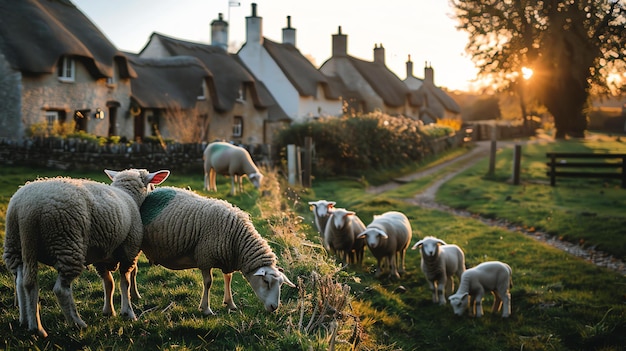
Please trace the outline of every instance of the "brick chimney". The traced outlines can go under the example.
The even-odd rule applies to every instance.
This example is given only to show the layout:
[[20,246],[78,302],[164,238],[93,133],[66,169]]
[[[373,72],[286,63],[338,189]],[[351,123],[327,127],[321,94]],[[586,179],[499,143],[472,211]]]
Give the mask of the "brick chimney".
[[218,19],[211,22],[211,45],[223,48],[226,52],[228,48],[228,22],[223,20],[223,14],[219,12]]
[[429,82],[434,85],[434,70],[429,62],[425,62],[424,75],[424,81]]
[[251,6],[252,12],[251,16],[246,17],[246,43],[253,43],[262,44],[263,40],[262,29],[262,18],[257,16],[257,4],[252,2]]
[[336,56],[343,57],[347,56],[347,36],[341,33],[341,26],[339,26],[338,29],[338,33],[332,35],[332,57]]
[[291,27],[291,16],[287,16],[287,27],[286,27],[282,29],[283,39],[283,44],[291,44],[296,47],[296,29]]
[[375,43],[374,52],[373,50],[374,56],[374,63],[378,63],[384,65],[385,65],[385,50],[381,42],[379,46],[378,47]]
[[411,60],[410,54],[409,56],[408,54],[408,59],[406,63],[406,77],[413,77],[413,63]]

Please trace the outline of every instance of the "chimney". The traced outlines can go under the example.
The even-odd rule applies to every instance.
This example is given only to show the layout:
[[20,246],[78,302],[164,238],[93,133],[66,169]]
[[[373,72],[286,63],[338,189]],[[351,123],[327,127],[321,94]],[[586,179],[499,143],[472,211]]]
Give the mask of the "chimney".
[[283,44],[291,44],[296,47],[296,29],[291,27],[291,16],[287,16],[287,27],[282,29],[283,37]]
[[251,44],[255,43],[260,45],[263,41],[262,28],[262,18],[257,16],[257,6],[256,2],[251,4],[252,12],[251,16],[246,17],[246,42]]
[[227,51],[228,47],[228,22],[223,20],[223,13],[218,13],[218,19],[211,22],[211,45],[215,46],[220,47],[226,51]]
[[332,57],[336,56],[343,57],[347,56],[347,36],[341,33],[341,26],[339,26],[338,29],[338,33],[332,35]]
[[411,60],[410,54],[409,56],[408,54],[408,59],[406,63],[406,74],[407,78],[409,77],[413,77],[413,63]]
[[434,85],[434,71],[430,63],[426,62],[425,61],[424,76],[424,81],[429,82]]
[[378,63],[384,65],[385,65],[385,50],[382,44],[382,42],[378,47],[375,43],[374,52],[374,63]]

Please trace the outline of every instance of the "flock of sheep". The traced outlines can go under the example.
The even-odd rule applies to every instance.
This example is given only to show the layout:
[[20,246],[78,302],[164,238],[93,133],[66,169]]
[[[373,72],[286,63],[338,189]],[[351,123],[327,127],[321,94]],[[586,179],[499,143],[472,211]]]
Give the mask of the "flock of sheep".
[[[506,263],[495,261],[484,262],[466,271],[464,252],[459,246],[447,243],[437,237],[427,236],[413,245],[412,249],[421,249],[421,262],[420,267],[428,282],[432,295],[432,301],[445,306],[447,294],[455,314],[461,315],[469,308],[471,314],[479,317],[483,316],[482,299],[485,294],[491,292],[494,296],[493,313],[502,309],[502,317],[510,317],[511,305],[512,270]],[[405,271],[405,254],[412,237],[412,230],[408,218],[401,212],[391,211],[375,216],[369,225],[365,226],[354,211],[335,207],[336,201],[319,200],[309,202],[310,208],[314,216],[314,221],[326,250],[337,255],[338,259],[347,264],[361,264],[366,246],[377,260],[376,277],[382,276],[386,266],[390,277],[397,280]],[[450,295],[454,290],[454,279],[455,274],[460,282],[456,293]]]
[[[3,260],[14,277],[20,324],[44,337],[48,335],[42,325],[39,312],[38,262],[54,267],[58,274],[53,290],[67,320],[79,327],[86,327],[77,310],[72,291],[71,284],[89,264],[94,265],[103,282],[104,296],[103,315],[116,315],[113,305],[114,280],[111,272],[120,271],[121,315],[133,320],[137,319],[130,298],[139,299],[136,281],[138,256],[142,251],[150,262],[174,270],[200,268],[203,279],[203,288],[199,309],[206,315],[212,315],[209,295],[212,282],[212,268],[220,268],[224,277],[224,303],[228,309],[236,309],[230,286],[233,272],[240,270],[268,312],[274,312],[279,306],[281,285],[296,287],[277,265],[277,259],[266,241],[256,230],[247,213],[223,200],[204,197],[188,190],[172,187],[156,187],[171,175],[167,170],[150,173],[146,170],[130,169],[119,172],[104,170],[113,182],[109,185],[89,180],[64,177],[38,179],[22,185],[11,198],[7,209]],[[361,264],[367,247],[378,261],[376,276],[382,276],[385,263],[392,278],[399,278],[405,271],[404,256],[412,237],[411,227],[406,215],[392,210],[377,217],[366,227],[353,211],[334,207],[335,202],[320,200],[310,203],[324,247],[346,264]],[[461,314],[470,304],[478,317],[482,315],[481,300],[486,291],[496,294],[495,312],[503,303],[503,318],[510,315],[511,268],[501,262],[486,262],[466,271],[462,249],[428,236],[414,244],[422,250],[422,267],[433,292],[433,301],[445,304],[444,285],[449,295],[453,288],[452,275],[460,277],[459,290],[449,298],[456,314]],[[245,149],[222,142],[213,142],[205,150],[205,189],[215,191],[215,174],[231,175],[231,194],[242,190],[241,180],[246,175],[258,189],[263,177]]]

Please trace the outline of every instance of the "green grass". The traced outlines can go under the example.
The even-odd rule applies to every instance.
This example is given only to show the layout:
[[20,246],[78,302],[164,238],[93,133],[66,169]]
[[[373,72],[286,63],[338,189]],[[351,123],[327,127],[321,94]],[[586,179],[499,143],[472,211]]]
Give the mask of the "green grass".
[[[314,180],[314,188],[272,187],[259,193],[246,183],[247,194],[228,197],[228,180],[218,176],[218,195],[200,192],[205,195],[223,197],[252,213],[255,225],[277,253],[280,265],[300,289],[283,288],[282,305],[277,313],[267,315],[242,275],[236,273],[233,280],[234,299],[240,310],[228,314],[222,306],[222,277],[216,269],[210,303],[217,316],[205,317],[197,311],[201,290],[201,276],[197,270],[171,271],[149,265],[142,256],[138,278],[142,299],[133,302],[139,321],[101,317],[102,291],[100,280],[93,270],[85,272],[74,284],[74,292],[80,313],[90,327],[79,331],[65,322],[51,290],[56,275],[53,270],[42,266],[40,277],[42,320],[51,337],[43,340],[32,336],[17,324],[18,310],[13,305],[13,282],[4,265],[0,266],[0,331],[7,349],[130,349],[329,350],[333,322],[338,324],[335,349],[349,350],[352,335],[359,335],[358,350],[622,350],[626,342],[626,280],[618,273],[598,267],[523,234],[489,226],[473,218],[457,217],[445,212],[418,207],[404,200],[413,197],[445,173],[441,170],[431,177],[402,185],[390,192],[374,195],[365,192],[369,179]],[[340,267],[321,250],[307,201],[321,199],[336,200],[338,206],[354,210],[367,225],[375,214],[391,210],[403,211],[409,217],[413,230],[412,244],[425,235],[434,235],[464,248],[468,267],[487,260],[503,260],[513,268],[512,316],[506,320],[490,312],[491,296],[484,301],[485,315],[482,319],[454,316],[450,307],[432,304],[427,283],[419,267],[420,256],[417,251],[408,250],[406,262],[407,273],[398,281],[373,278],[375,260],[368,251],[362,267]],[[578,240],[579,233],[585,234],[586,245],[600,245],[604,237],[611,238],[616,249],[625,242],[623,205],[626,193],[612,182],[565,180],[552,189],[547,183],[545,175],[545,150],[561,147],[568,152],[582,142],[567,141],[565,146],[555,144],[524,146],[522,186],[513,186],[507,181],[510,176],[510,150],[499,151],[495,177],[486,177],[487,162],[480,162],[443,186],[438,193],[438,201],[493,217],[511,216],[511,220],[538,226],[543,221],[549,232]],[[4,220],[5,204],[18,185],[31,178],[31,171],[4,169],[0,173],[0,220]],[[202,175],[174,175],[163,184],[202,189]],[[315,308],[321,301],[332,304],[317,324]],[[582,145],[594,149],[602,147],[613,149],[614,140]],[[585,229],[578,229],[597,217],[602,219]],[[550,211],[552,219],[548,220],[544,211]],[[612,225],[609,217],[622,225]],[[100,173],[86,174],[92,179]]]

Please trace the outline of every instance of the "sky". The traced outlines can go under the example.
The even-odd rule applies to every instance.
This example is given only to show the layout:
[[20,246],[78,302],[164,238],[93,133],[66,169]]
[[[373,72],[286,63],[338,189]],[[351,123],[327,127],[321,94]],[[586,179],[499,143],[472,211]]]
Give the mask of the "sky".
[[229,41],[237,50],[245,41],[245,17],[251,15],[251,3],[257,3],[257,15],[263,19],[263,36],[276,42],[282,42],[282,30],[287,24],[286,16],[291,16],[291,26],[296,29],[296,45],[302,54],[313,59],[314,65],[318,68],[331,57],[332,35],[337,33],[340,25],[348,41],[347,54],[368,61],[373,61],[373,47],[382,44],[385,49],[387,67],[402,80],[406,78],[406,64],[409,54],[414,67],[413,72],[416,77],[424,78],[423,69],[426,61],[434,68],[435,85],[453,90],[469,91],[478,71],[464,50],[468,40],[468,34],[456,29],[456,23],[451,17],[452,10],[446,0],[318,0],[314,1],[282,0],[230,1],[240,6],[230,6],[227,0],[71,0],[111,41],[119,50],[137,53],[145,46],[153,32],[188,41],[211,44],[210,23],[223,13],[224,19],[229,22]]

